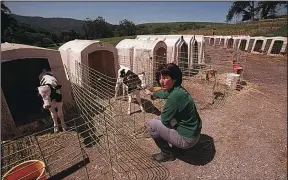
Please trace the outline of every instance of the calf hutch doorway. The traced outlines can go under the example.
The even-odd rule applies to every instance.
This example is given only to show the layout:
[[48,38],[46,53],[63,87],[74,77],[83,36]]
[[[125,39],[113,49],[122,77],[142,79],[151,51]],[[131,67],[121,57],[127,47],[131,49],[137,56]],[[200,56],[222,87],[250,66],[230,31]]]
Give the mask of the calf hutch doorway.
[[192,61],[193,62],[193,66],[199,65],[198,64],[198,45],[197,41],[195,41],[193,47],[192,51],[193,49],[193,54],[192,52],[193,56]]
[[[116,73],[114,67],[115,67],[114,60],[114,56],[113,52],[105,50],[97,50],[99,51],[95,51],[88,54],[88,66],[92,69],[94,70],[90,71],[89,72],[89,80],[91,87],[96,88],[97,88],[97,85],[94,83],[91,82],[95,82],[95,78],[101,77],[101,79],[98,79],[97,84],[102,83],[109,84],[112,86],[114,84],[114,80],[116,83]],[[96,71],[101,74],[95,76],[95,72]]]
[[156,66],[156,70],[158,70],[159,66],[159,65],[166,64],[167,62],[167,58],[166,53],[167,55],[167,50],[165,48],[161,47],[158,49],[157,48],[156,55],[156,59],[155,57],[156,62],[155,60]]
[[188,68],[189,63],[188,60],[188,45],[185,43],[183,43],[180,49],[180,51],[178,57],[179,57],[178,62],[179,67],[183,70]]
[[16,126],[20,126],[34,122],[47,116],[47,112],[42,110],[42,100],[38,93],[37,87],[39,86],[39,75],[42,71],[42,69],[51,70],[47,59],[41,58],[26,58],[24,59],[18,59],[7,61],[1,63],[2,77],[1,86],[8,106]]

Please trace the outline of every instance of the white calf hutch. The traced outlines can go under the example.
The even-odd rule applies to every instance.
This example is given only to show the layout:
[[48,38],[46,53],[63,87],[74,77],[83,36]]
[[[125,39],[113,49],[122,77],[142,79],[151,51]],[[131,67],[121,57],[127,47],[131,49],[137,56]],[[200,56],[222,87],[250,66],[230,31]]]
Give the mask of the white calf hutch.
[[245,51],[246,45],[247,47],[248,40],[247,36],[246,38],[241,38],[239,44],[238,49],[242,51]]
[[204,36],[202,35],[139,35],[135,38],[137,39],[148,40],[154,39],[152,40],[163,40],[167,45],[167,63],[169,63],[173,62],[177,64],[178,64],[180,59],[185,60],[185,61],[181,63],[186,65],[182,67],[184,68],[190,68],[194,65],[201,64],[203,64],[204,50]]
[[264,41],[264,46],[263,53],[266,53],[266,55],[272,43],[273,39],[273,37],[266,37]]
[[[152,86],[154,82],[155,73],[157,68],[158,68],[158,65],[163,63],[167,63],[167,47],[166,43],[160,40],[144,40],[138,39],[130,40],[126,39],[119,42],[116,47],[118,51],[119,60],[119,64],[122,65],[126,65],[126,66],[130,64],[130,68],[134,73],[139,74],[143,72],[145,72],[146,73],[147,83],[148,86]],[[129,58],[126,57],[127,53],[129,53]],[[132,64],[131,62],[132,59]]]
[[134,44],[138,42],[140,42],[134,39],[123,39],[125,40],[121,40],[116,46],[117,51],[118,55],[118,61],[119,65],[122,65],[131,69],[131,70],[133,69],[133,65],[134,49]]
[[192,67],[193,63],[198,62],[198,48],[197,44],[195,40],[195,36],[193,35],[183,35],[184,41],[187,43],[188,47],[188,67]]
[[262,36],[256,36],[258,37],[253,37],[254,39],[253,45],[252,46],[251,53],[262,53],[264,51],[265,43],[266,38]]
[[246,44],[245,51],[247,52],[251,52],[252,51],[255,40],[255,37],[250,37],[247,39],[248,43]]
[[195,50],[197,45],[198,51],[198,64],[204,64],[204,49],[205,45],[204,36],[202,35],[195,35],[195,42],[194,40],[193,45],[195,48]]
[[70,72],[72,76],[77,77],[77,82],[72,82],[83,86],[83,83],[92,87],[97,86],[94,84],[92,85],[91,83],[96,76],[95,71],[108,77],[116,79],[118,67],[118,61],[117,52],[116,48],[112,45],[108,43],[95,40],[77,40],[77,39],[68,42],[62,45],[59,49],[62,59],[63,63]]
[[276,55],[278,54],[287,55],[287,37],[273,37],[273,39],[269,48],[267,52],[268,55]]
[[215,40],[213,45],[215,46],[219,46],[220,44],[220,42],[222,38],[222,36],[215,36]]
[[[144,39],[148,40],[153,39],[161,40],[165,42],[167,46],[167,63],[171,63],[173,62],[177,64],[178,64],[178,57],[182,57],[178,55],[181,51],[181,46],[185,40],[181,39],[181,35],[140,35],[135,38],[137,39]],[[188,53],[187,50],[186,53]]]
[[40,84],[39,79],[39,75],[44,69],[52,72],[62,86],[61,91],[63,95],[63,101],[64,117],[74,105],[71,93],[71,88],[69,82],[66,78],[61,58],[59,51],[55,50],[19,44],[5,43],[1,43],[1,63],[2,69],[1,100],[2,114],[1,129],[2,141],[14,134],[21,135],[21,131],[26,128],[30,128],[32,130],[41,126],[40,121],[44,118],[49,117],[50,114],[42,110],[42,100],[38,94],[37,88]]
[[209,44],[212,45],[216,44],[215,43],[215,37],[213,36],[211,36],[209,40]]
[[[222,43],[220,39],[220,44],[223,43],[223,47],[226,48],[231,48],[231,40],[233,45],[233,43],[232,36],[224,36],[224,37],[223,39],[222,37]],[[229,47],[228,45],[229,43]],[[224,39],[224,41],[223,40]]]
[[[167,45],[167,63],[172,63],[179,64],[179,62],[181,55],[181,44],[185,43],[184,42],[184,40],[180,37],[182,36],[172,36],[168,37],[169,36],[165,37],[164,41]],[[184,51],[183,54],[186,53],[188,54],[188,50],[187,48],[185,53]],[[186,43],[184,46],[187,45]]]

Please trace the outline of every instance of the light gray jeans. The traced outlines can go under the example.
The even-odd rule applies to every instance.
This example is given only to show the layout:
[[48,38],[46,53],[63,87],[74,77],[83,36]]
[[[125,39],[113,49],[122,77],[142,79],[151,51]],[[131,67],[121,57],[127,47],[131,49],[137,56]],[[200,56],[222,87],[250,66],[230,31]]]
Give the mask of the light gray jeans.
[[168,128],[162,124],[161,120],[161,116],[159,116],[147,122],[147,126],[148,130],[149,133],[156,143],[159,148],[163,151],[169,151],[169,144],[170,144],[175,147],[182,149],[187,149],[192,147],[198,142],[200,138],[200,133],[197,137],[187,138],[179,134],[178,133],[175,129],[172,129]]

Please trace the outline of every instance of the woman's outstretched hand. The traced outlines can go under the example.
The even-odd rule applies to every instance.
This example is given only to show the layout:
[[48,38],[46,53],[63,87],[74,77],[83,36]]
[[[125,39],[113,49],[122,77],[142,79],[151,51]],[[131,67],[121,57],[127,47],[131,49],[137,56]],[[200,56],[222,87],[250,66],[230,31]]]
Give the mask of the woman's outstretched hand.
[[157,99],[157,96],[154,95],[153,92],[149,91],[151,90],[145,89],[145,93],[148,97],[149,95],[152,101],[153,100]]
[[150,96],[154,94],[150,91],[151,90],[145,89],[145,93],[146,95],[150,95]]

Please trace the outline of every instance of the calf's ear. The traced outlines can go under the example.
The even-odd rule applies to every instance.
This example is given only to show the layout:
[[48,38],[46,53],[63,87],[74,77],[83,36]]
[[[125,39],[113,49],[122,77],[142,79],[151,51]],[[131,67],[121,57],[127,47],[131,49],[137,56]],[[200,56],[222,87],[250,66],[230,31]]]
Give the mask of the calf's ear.
[[60,89],[62,86],[63,85],[58,85],[54,88],[56,89]]

